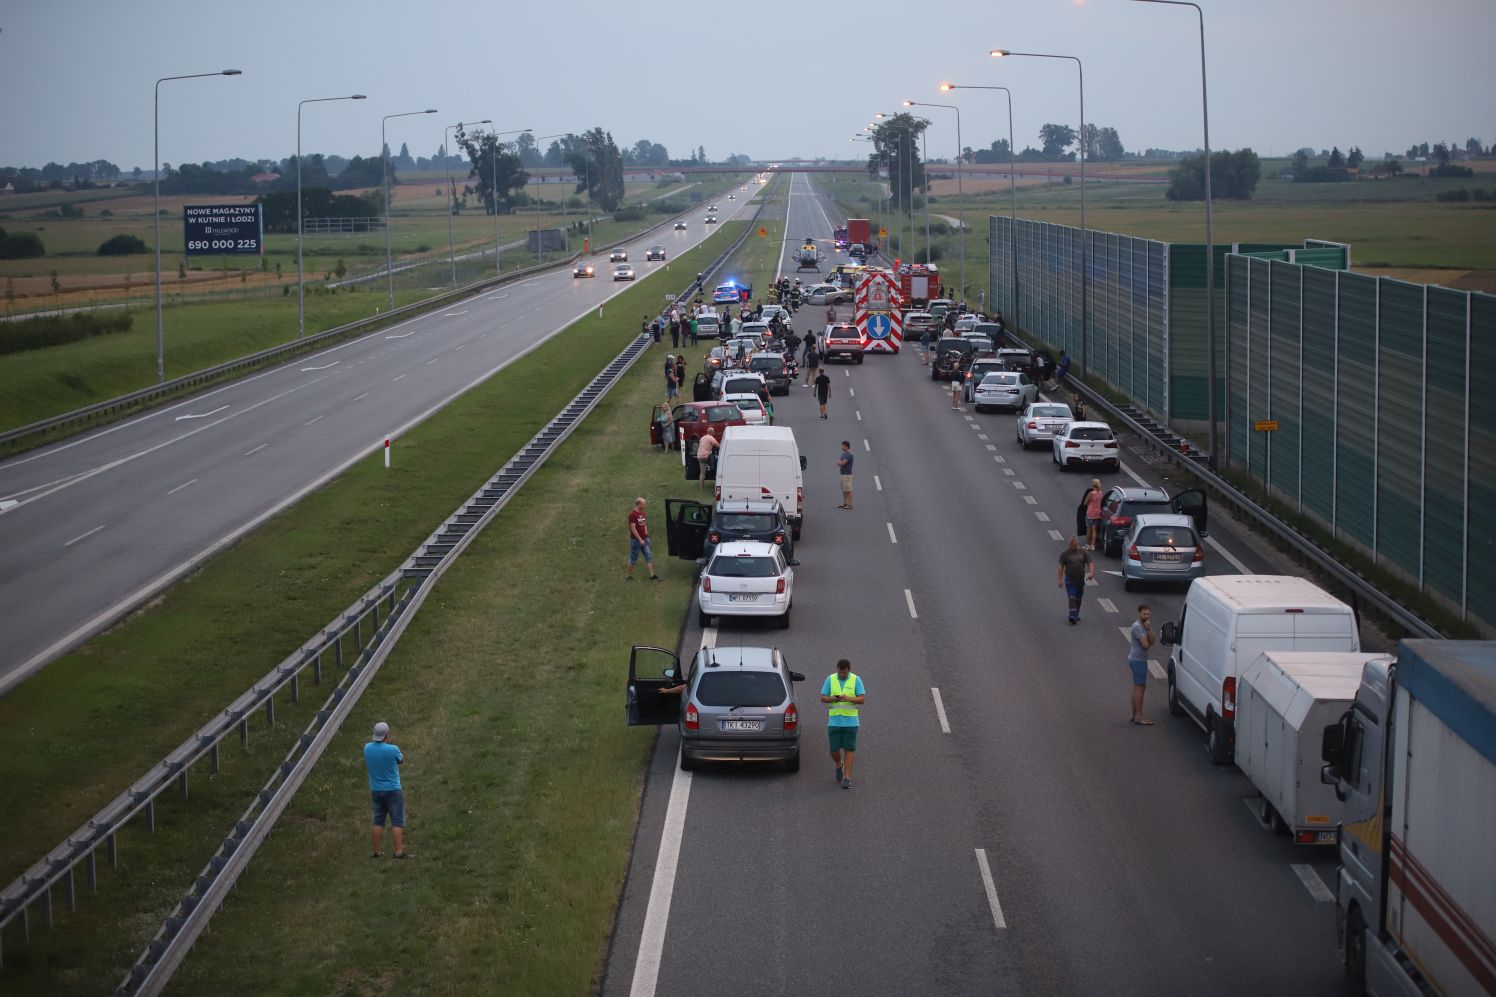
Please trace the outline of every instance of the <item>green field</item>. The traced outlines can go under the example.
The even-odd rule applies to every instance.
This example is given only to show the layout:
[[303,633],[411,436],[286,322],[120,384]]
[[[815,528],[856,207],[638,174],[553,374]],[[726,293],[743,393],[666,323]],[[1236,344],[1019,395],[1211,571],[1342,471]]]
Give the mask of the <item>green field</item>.
[[[649,406],[663,393],[656,360],[663,351],[643,358],[444,579],[174,985],[177,993],[211,992],[235,978],[235,990],[260,993],[401,992],[577,993],[588,989],[605,950],[653,732],[626,729],[620,711],[628,643],[675,644],[693,571],[661,560],[665,584],[623,583],[623,514],[636,493],[649,496],[659,534],[662,497],[680,492],[680,464],[645,443]],[[9,881],[394,566],[623,347],[635,330],[631,322],[589,316],[411,431],[396,445],[394,470],[385,471],[375,453],[222,555],[137,615],[49,666],[0,701],[0,764],[13,824],[0,847],[0,881]],[[228,742],[220,776],[195,771],[191,803],[162,797],[155,836],[138,827],[122,836],[123,870],[101,869],[102,891],[27,946],[6,932],[7,993],[92,994],[113,986],[321,699],[309,686],[298,708],[281,702],[275,729],[255,718],[249,753]],[[367,855],[367,792],[358,755],[366,730],[375,719],[388,719],[408,757],[411,863],[373,865]],[[614,300],[613,316],[648,312],[669,288],[656,274]],[[685,273],[708,262],[744,226],[734,221],[679,260]]]

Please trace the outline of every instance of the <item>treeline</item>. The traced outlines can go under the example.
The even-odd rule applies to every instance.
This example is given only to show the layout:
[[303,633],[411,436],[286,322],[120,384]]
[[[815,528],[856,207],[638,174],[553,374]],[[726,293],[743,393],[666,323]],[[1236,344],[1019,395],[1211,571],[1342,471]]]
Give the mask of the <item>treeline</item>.
[[40,169],[24,167],[0,167],[0,188],[10,184],[18,194],[53,188],[60,188],[70,183],[77,189],[86,189],[98,181],[112,181],[121,178],[120,168],[111,162],[101,159],[85,163],[70,162],[66,165],[50,162]]
[[[1211,199],[1225,199],[1244,200],[1251,199],[1260,179],[1261,167],[1258,155],[1250,147],[1234,151],[1214,151],[1211,156]],[[1171,171],[1171,182],[1166,194],[1167,199],[1173,201],[1203,200],[1205,195],[1204,158],[1202,154],[1184,157]]]
[[[383,194],[379,189],[361,196],[338,194],[326,187],[304,187],[302,191],[303,216],[309,218],[357,218],[382,216],[384,212]],[[297,199],[296,193],[294,189],[287,191],[269,191],[257,197],[256,201],[263,205],[263,220],[266,232],[293,233],[297,231],[296,209]]]
[[[246,194],[266,190],[295,190],[297,181],[296,160],[294,156],[274,165],[266,162],[244,163],[229,169],[214,168],[219,164],[183,164],[174,169],[169,163],[162,166],[161,191],[167,194]],[[378,187],[382,184],[384,169],[379,157],[355,157],[345,161],[342,170],[334,174],[329,168],[326,158],[319,153],[303,157],[301,165],[301,181],[303,188],[314,186],[338,190]],[[262,177],[275,173],[278,179],[255,181],[256,176]],[[390,169],[391,184],[396,181],[394,165]]]
[[[1085,127],[1083,136],[1074,128],[1064,124],[1045,123],[1037,134],[1042,147],[1026,147],[1012,158],[1019,162],[1075,162],[1083,139],[1085,159],[1089,162],[1114,162],[1122,160],[1128,156],[1116,128],[1088,123]],[[1010,149],[1008,139],[996,139],[985,149],[964,148],[961,153],[964,161],[979,164],[996,164],[1010,162]]]
[[0,323],[0,355],[61,345],[99,336],[129,331],[133,324],[133,316],[127,311],[110,310],[35,317]]

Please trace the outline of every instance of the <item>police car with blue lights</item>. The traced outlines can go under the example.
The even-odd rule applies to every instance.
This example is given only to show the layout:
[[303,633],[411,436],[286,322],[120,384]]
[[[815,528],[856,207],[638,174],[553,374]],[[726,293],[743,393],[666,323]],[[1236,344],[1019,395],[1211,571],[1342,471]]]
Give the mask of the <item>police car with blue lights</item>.
[[716,286],[712,298],[713,304],[747,303],[752,298],[752,285],[738,282],[734,278]]

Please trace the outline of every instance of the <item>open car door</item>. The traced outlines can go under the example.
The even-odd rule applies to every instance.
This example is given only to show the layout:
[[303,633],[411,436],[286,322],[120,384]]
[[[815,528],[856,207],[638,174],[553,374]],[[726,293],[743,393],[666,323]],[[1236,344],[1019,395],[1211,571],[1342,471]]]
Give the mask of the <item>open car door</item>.
[[1198,534],[1203,538],[1208,536],[1208,503],[1206,494],[1203,490],[1195,489],[1181,492],[1175,495],[1171,501],[1172,508],[1176,513],[1193,517]]
[[682,696],[677,694],[664,694],[664,689],[680,684],[678,656],[665,649],[651,646],[635,645],[631,649],[626,702],[627,724],[631,726],[665,725],[676,722],[681,708]]
[[657,447],[664,447],[668,438],[671,417],[665,405],[657,405],[653,406],[649,427],[649,440],[651,445]]
[[665,502],[666,516],[667,551],[672,557],[695,561],[703,556],[705,540],[712,516],[712,507],[699,502],[667,498]]

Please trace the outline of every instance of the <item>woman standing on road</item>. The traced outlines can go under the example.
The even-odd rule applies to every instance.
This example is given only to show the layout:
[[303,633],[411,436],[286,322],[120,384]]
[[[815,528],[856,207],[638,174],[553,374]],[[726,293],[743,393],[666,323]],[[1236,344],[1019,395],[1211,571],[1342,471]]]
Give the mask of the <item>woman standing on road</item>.
[[1097,539],[1101,522],[1101,509],[1103,493],[1099,479],[1093,479],[1090,490],[1086,493],[1086,500],[1087,550],[1096,550]]

